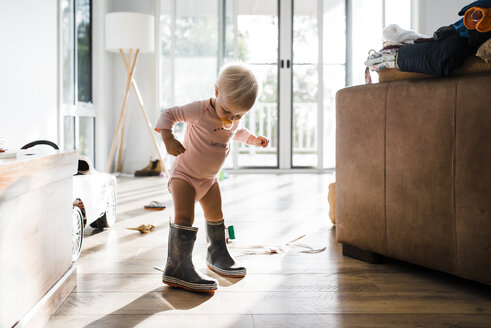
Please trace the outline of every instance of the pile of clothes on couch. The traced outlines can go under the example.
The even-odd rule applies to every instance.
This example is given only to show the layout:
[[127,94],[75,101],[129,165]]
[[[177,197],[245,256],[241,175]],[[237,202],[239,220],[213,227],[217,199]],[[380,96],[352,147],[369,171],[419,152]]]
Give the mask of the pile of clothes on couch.
[[441,27],[430,37],[408,30],[403,29],[395,24],[387,26],[383,31],[383,48],[378,51],[371,50],[365,63],[366,67],[365,78],[366,83],[371,83],[370,70],[379,72],[386,69],[396,69],[406,72],[415,72],[433,76],[448,76],[457,68],[461,66],[466,58],[472,55],[477,55],[487,62],[491,62],[491,0],[480,0],[463,7],[458,14],[463,17],[455,23],[448,26]]

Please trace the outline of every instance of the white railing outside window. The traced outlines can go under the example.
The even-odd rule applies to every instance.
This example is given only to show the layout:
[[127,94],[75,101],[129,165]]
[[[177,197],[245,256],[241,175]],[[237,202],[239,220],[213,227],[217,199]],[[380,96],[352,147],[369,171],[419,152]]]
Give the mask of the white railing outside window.
[[[239,144],[239,152],[242,154],[271,153],[276,153],[278,144],[277,135],[275,128],[275,123],[277,119],[277,103],[257,103],[251,111],[244,117],[244,126],[254,134],[259,135],[269,136],[270,140],[270,146],[264,149],[249,146],[242,143]],[[317,134],[315,128],[317,124],[316,119],[317,103],[295,103],[297,115],[295,123],[293,135],[295,142],[294,152],[304,154],[316,154],[317,150],[318,140]]]

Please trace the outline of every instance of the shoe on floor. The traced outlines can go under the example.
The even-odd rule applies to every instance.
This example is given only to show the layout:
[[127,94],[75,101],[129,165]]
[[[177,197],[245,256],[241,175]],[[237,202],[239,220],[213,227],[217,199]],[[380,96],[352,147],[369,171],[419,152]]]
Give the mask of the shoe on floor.
[[150,163],[143,169],[135,171],[135,176],[139,177],[146,176],[159,176],[162,170],[160,161],[161,160],[158,159],[154,160],[150,160]]
[[161,202],[157,201],[152,201],[148,204],[144,205],[144,209],[150,210],[154,210],[158,211],[163,210],[167,207]]

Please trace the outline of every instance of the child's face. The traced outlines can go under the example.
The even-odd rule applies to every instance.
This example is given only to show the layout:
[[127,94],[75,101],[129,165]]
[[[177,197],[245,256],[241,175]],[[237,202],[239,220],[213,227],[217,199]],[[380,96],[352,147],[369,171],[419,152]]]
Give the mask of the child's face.
[[216,97],[216,101],[215,106],[217,114],[221,119],[225,119],[230,121],[234,121],[241,120],[239,119],[249,111],[233,105],[221,94],[219,92],[217,88],[215,91]]

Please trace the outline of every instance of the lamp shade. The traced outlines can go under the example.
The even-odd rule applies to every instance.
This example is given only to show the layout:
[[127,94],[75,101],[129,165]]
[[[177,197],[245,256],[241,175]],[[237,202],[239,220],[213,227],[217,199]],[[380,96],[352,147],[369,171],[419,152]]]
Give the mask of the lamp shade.
[[106,14],[105,39],[106,51],[118,52],[121,49],[126,52],[132,49],[140,49],[140,52],[152,52],[154,49],[154,17],[147,14],[131,12],[114,12]]

